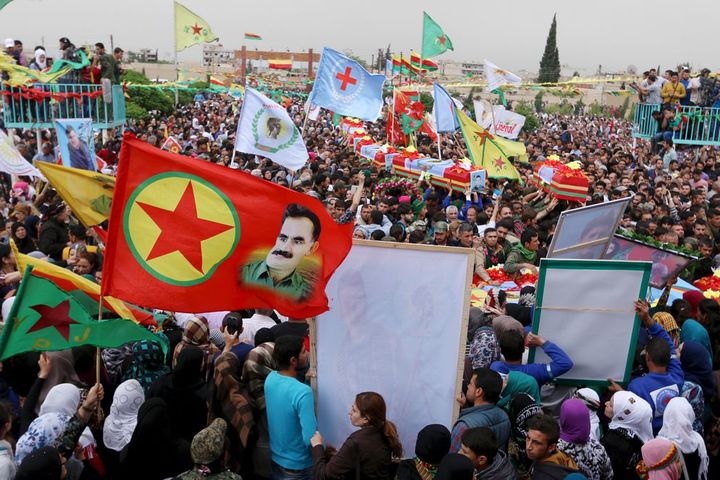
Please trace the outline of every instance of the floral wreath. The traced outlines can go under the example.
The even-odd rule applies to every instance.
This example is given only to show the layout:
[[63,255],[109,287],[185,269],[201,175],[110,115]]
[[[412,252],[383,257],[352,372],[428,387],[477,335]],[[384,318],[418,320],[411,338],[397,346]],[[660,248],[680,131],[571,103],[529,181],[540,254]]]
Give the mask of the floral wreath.
[[391,177],[377,184],[374,189],[374,193],[378,194],[384,191],[392,189],[400,189],[410,196],[421,197],[421,195],[415,183],[409,179],[397,177]]

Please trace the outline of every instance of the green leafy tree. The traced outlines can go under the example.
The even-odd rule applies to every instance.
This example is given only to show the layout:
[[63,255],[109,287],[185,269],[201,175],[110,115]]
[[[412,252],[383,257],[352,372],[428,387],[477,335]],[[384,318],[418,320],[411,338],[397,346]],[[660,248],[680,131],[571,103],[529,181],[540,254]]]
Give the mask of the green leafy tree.
[[559,53],[556,41],[557,26],[556,19],[556,15],[554,15],[553,19],[547,39],[545,49],[540,64],[540,68],[538,80],[539,83],[554,83],[558,81],[560,77],[560,72],[561,66],[559,58]]
[[529,133],[540,127],[540,123],[532,107],[529,103],[525,102],[519,102],[514,104],[513,112],[517,113],[526,117],[525,123],[522,130]]
[[534,104],[535,110],[538,114],[539,113],[543,111],[543,99],[544,93],[541,89],[536,95],[534,99]]
[[136,84],[151,84],[152,82],[147,76],[140,72],[132,70],[127,70],[122,74],[121,79],[123,83]]
[[128,103],[126,106],[126,117],[132,119],[143,120],[149,117],[148,111],[143,108],[135,103]]

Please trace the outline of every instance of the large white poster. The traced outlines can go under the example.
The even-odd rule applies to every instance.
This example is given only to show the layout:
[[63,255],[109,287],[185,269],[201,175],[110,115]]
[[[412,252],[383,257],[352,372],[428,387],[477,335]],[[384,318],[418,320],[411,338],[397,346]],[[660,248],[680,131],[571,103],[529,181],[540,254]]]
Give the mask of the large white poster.
[[[620,382],[628,382],[640,323],[634,311],[634,300],[645,298],[652,266],[651,262],[641,262],[598,260],[577,260],[541,259],[533,327],[533,332],[556,344],[568,354],[574,365],[570,371],[558,378],[560,382],[590,385],[606,385],[608,377]],[[546,363],[551,360],[540,348],[533,348],[528,361]]]
[[350,424],[348,413],[357,393],[374,390],[383,396],[387,405],[387,417],[397,425],[406,456],[412,457],[417,433],[427,424],[437,423],[452,427],[455,405],[454,399],[459,389],[469,306],[469,287],[472,274],[468,249],[422,246],[356,240],[347,258],[334,274],[326,289],[330,310],[317,318],[317,381],[319,430],[330,444],[339,447],[356,428]]

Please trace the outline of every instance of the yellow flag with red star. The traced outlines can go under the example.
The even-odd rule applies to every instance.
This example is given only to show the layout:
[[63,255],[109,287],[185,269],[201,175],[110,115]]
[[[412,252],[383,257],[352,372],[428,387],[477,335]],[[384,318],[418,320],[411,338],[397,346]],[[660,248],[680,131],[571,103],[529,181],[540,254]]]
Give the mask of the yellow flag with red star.
[[497,136],[484,129],[472,120],[460,109],[455,109],[458,120],[468,151],[470,159],[475,166],[486,169],[488,178],[497,178],[520,179],[518,171],[508,160],[508,156],[521,156],[526,154],[526,149],[524,143],[511,141]]
[[195,45],[217,41],[219,38],[212,31],[208,23],[202,18],[192,12],[184,6],[175,1],[175,22],[176,50],[181,51],[187,48]]

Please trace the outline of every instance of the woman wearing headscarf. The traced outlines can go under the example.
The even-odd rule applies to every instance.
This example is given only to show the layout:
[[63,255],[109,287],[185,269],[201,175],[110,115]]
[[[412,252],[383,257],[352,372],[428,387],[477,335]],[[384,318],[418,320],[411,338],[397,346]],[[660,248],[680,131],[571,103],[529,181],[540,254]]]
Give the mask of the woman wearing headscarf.
[[311,439],[312,452],[314,464],[314,476],[316,480],[350,478],[365,480],[391,480],[394,476],[391,470],[392,458],[402,458],[402,448],[395,425],[386,418],[386,405],[382,396],[374,392],[362,392],[357,395],[349,413],[350,421],[353,426],[360,428],[349,436],[337,452],[328,459],[323,446],[323,439],[318,431]]
[[579,470],[590,480],[609,480],[613,478],[613,473],[609,457],[600,442],[591,438],[590,412],[582,400],[572,398],[563,402],[560,411],[560,439],[557,444],[558,450],[570,456],[575,462]]
[[161,377],[152,384],[149,394],[149,398],[160,397],[166,402],[174,434],[189,443],[197,432],[207,425],[207,394],[205,386],[203,366],[205,359],[205,352],[199,348],[192,346],[186,346],[178,355],[176,365],[172,372]]
[[119,385],[115,391],[109,415],[105,419],[102,436],[104,448],[101,452],[101,456],[109,472],[116,471],[119,461],[119,455],[123,448],[129,443],[136,426],[138,412],[145,399],[142,387],[136,380],[127,380]]
[[167,404],[163,399],[153,398],[145,401],[138,411],[137,424],[130,441],[120,454],[119,478],[141,478],[149,480],[159,480],[174,476],[191,468],[193,464],[190,453],[190,442],[174,434],[172,422]]
[[695,342],[701,345],[704,349],[709,361],[712,363],[712,348],[709,335],[706,329],[698,322],[692,319],[688,319],[683,324],[680,331],[680,343],[691,342]]
[[259,329],[256,335],[256,347],[249,352],[243,366],[242,380],[248,387],[257,426],[257,439],[252,452],[252,464],[254,473],[258,476],[269,478],[272,472],[269,438],[264,391],[264,382],[270,372],[277,369],[273,356],[274,346],[273,341],[262,341],[261,336],[266,333],[273,338],[269,328]]
[[616,479],[637,479],[635,468],[641,458],[641,448],[643,444],[653,438],[652,423],[652,408],[645,400],[628,391],[618,391],[605,404],[605,415],[611,419],[608,429],[601,442],[610,459],[614,473]]
[[37,245],[34,239],[31,238],[28,233],[27,228],[23,222],[14,222],[11,227],[11,237],[20,253],[27,254],[37,250]]
[[531,418],[542,413],[542,409],[532,396],[525,393],[520,393],[513,396],[509,405],[509,417],[511,421],[512,433],[508,448],[508,455],[513,465],[517,471],[519,477],[527,476],[532,462],[527,456],[526,451],[526,441],[528,433],[527,421]]
[[46,51],[41,48],[37,48],[34,53],[34,59],[30,62],[29,68],[36,71],[43,71],[48,67],[47,62]]
[[676,347],[680,344],[680,329],[674,317],[670,313],[666,312],[657,312],[652,317],[655,322],[661,325],[672,339]]
[[415,446],[415,457],[412,459],[406,459],[400,462],[396,474],[397,480],[433,480],[436,476],[439,464],[444,456],[448,454],[451,443],[451,433],[445,426],[437,424],[432,424],[426,426],[418,433]]
[[[711,363],[707,356],[705,347],[696,342],[688,341],[682,344],[680,359],[685,378],[685,382],[683,386],[682,395],[688,400],[695,411],[700,425],[696,425],[696,430],[702,433],[702,425],[709,417],[710,412],[709,409],[710,401],[716,396],[716,385]],[[702,398],[694,392],[696,386],[702,390]]]
[[30,423],[35,418],[35,414],[38,413],[50,390],[58,384],[69,383],[79,387],[84,387],[75,370],[73,364],[73,355],[71,350],[64,350],[53,352],[43,352],[40,356],[38,363],[40,370],[35,381],[28,394],[23,406],[20,432],[24,433]]
[[581,388],[576,391],[573,398],[576,398],[582,401],[588,408],[590,416],[591,428],[591,437],[596,440],[600,441],[601,437],[600,421],[597,413],[600,407],[600,399],[598,393],[589,388]]
[[679,480],[682,478],[688,478],[682,457],[677,446],[670,441],[664,438],[656,438],[649,441],[642,446],[642,458],[637,467],[637,472],[642,480]]
[[229,438],[229,448],[231,463],[226,466],[234,472],[240,473],[240,467],[244,468],[248,474],[252,472],[248,446],[250,442],[255,436],[255,422],[250,404],[250,399],[247,391],[240,382],[240,363],[236,355],[229,350],[233,342],[229,342],[226,349],[215,361],[215,365],[210,406],[210,418],[222,418],[227,424],[227,430]]
[[524,393],[530,395],[539,404],[541,400],[539,387],[537,381],[532,377],[520,371],[510,371],[504,379],[504,385],[500,399],[497,403],[498,407],[508,410],[511,399],[518,393]]
[[492,363],[500,359],[500,350],[494,330],[492,326],[492,322],[488,316],[483,316],[478,327],[475,331],[469,349],[469,355],[472,365],[472,369],[483,368],[489,368]]
[[80,403],[80,391],[76,386],[68,383],[64,383],[55,386],[50,390],[40,408],[39,415],[30,425],[27,431],[19,439],[16,448],[16,462],[21,464],[26,456],[33,451],[46,446],[52,446],[57,438],[62,434],[71,418],[76,412]]
[[707,480],[709,461],[703,436],[693,430],[693,424],[695,420],[695,415],[692,408],[687,400],[681,397],[675,397],[668,403],[663,414],[663,425],[657,436],[673,442],[682,453],[689,476],[687,480]]
[[204,316],[192,316],[185,324],[181,342],[174,349],[172,361],[172,367],[175,368],[179,355],[184,349],[191,346],[201,349],[204,353],[203,366],[203,370],[210,367],[212,355],[219,350],[210,341],[210,331],[208,323]]
[[170,373],[170,368],[165,364],[163,351],[159,343],[154,341],[146,340],[142,340],[133,344],[132,351],[132,360],[129,366],[123,375],[123,380],[128,380],[133,379],[138,381],[142,387],[145,394],[147,395],[153,382],[162,376]]

